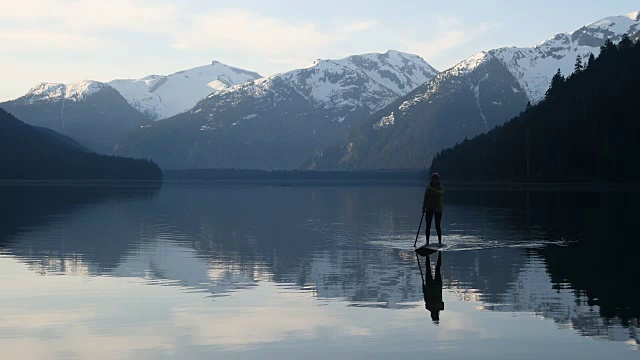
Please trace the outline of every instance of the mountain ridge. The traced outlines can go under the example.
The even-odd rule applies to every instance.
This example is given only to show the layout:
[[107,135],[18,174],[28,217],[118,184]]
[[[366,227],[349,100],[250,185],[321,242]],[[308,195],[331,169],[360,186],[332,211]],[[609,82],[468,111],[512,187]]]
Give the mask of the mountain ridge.
[[558,34],[535,46],[527,48],[505,47],[481,52],[440,73],[413,93],[405,96],[372,116],[357,127],[351,130],[343,140],[331,146],[319,150],[303,164],[304,168],[326,170],[363,170],[393,168],[406,169],[423,169],[428,167],[433,156],[439,151],[469,137],[473,137],[507,121],[523,110],[528,102],[535,103],[543,98],[553,75],[559,67],[564,74],[572,72],[577,55],[585,59],[591,54],[597,55],[600,47],[607,38],[618,42],[624,34],[634,35],[640,31],[640,11],[629,14],[605,18],[588,24],[572,32]]
[[96,152],[110,154],[122,137],[132,129],[147,124],[150,120],[129,105],[117,90],[106,84],[96,81],[84,80],[65,85],[58,83],[40,83],[33,87],[28,93],[17,99],[8,102],[0,103],[0,107],[4,108],[28,124],[53,130],[70,137]]
[[48,180],[68,180],[72,179],[81,180],[93,179],[110,180],[162,180],[162,174],[157,165],[147,160],[136,160],[96,154],[88,151],[72,139],[45,128],[39,128],[25,123],[0,107],[0,179],[19,180],[29,179]]
[[635,182],[640,181],[640,171],[637,165],[640,152],[636,137],[640,131],[636,107],[640,97],[637,85],[640,78],[637,62],[640,57],[640,43],[634,43],[628,38],[623,38],[617,47],[611,41],[604,44],[600,56],[566,79],[560,75],[556,75],[544,100],[528,109],[515,118],[498,128],[444,151],[434,158],[432,168],[437,171],[441,170],[459,179],[476,180],[501,180]]
[[192,110],[136,131],[118,147],[118,153],[132,156],[153,158],[166,169],[195,168],[251,168],[268,170],[297,168],[318,147],[325,146],[341,137],[353,125],[434,76],[438,72],[419,56],[392,51],[381,54],[372,53],[352,56],[338,60],[316,60],[310,66],[237,85],[215,92],[199,102]]
[[149,75],[139,79],[116,79],[106,83],[118,90],[132,106],[153,120],[161,120],[189,110],[209,94],[227,87],[258,79],[263,77],[257,73],[224,64],[214,60],[211,64],[179,71],[169,75]]

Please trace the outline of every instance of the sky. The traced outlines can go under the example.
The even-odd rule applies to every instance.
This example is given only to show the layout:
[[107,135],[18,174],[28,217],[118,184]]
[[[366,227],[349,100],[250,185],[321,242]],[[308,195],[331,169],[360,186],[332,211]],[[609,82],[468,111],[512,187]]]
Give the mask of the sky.
[[638,0],[538,0],[534,2],[494,0],[326,0],[318,1],[296,0],[0,0],[0,101],[14,99],[24,94],[38,82],[69,82],[87,79],[105,81],[120,78],[139,78],[153,74],[167,74],[207,64],[213,60],[260,73],[265,76],[306,66],[316,59],[336,59],[359,53],[382,52],[391,49],[417,54],[439,70],[444,70],[479,52],[505,46],[534,46],[558,33],[571,31],[607,16],[620,15],[640,10]]

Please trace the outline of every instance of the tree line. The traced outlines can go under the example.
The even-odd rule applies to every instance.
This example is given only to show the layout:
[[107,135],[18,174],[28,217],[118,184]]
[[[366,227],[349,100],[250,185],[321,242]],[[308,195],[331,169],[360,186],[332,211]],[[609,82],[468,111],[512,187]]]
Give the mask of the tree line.
[[9,180],[17,179],[52,180],[85,179],[96,180],[162,180],[162,171],[152,160],[123,158],[115,156],[100,155],[89,151],[73,140],[50,130],[27,125],[2,109],[0,109],[0,179]]
[[300,170],[274,170],[270,171],[264,170],[232,169],[191,169],[187,170],[171,170],[165,171],[165,180],[193,180],[216,181],[238,180],[245,181],[339,181],[345,180],[350,181],[367,180],[382,181],[415,181],[427,178],[427,173],[418,171],[395,171],[391,170],[387,171],[378,170],[364,171],[322,171]]
[[461,143],[438,154],[433,160],[431,169],[446,174],[447,178],[462,180],[539,181],[544,182],[564,181],[592,182],[640,182],[640,117],[640,41],[633,42],[628,36],[624,36],[617,46],[610,39],[605,42],[598,57],[591,55],[587,59],[577,58],[573,73],[566,78],[559,70],[554,76],[544,99],[536,105],[529,104],[519,116],[487,133]]

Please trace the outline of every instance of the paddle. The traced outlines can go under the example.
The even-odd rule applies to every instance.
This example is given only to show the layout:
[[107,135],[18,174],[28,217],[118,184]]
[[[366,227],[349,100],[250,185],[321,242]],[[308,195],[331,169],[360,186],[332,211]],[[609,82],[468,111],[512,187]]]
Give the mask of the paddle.
[[425,212],[423,211],[421,215],[420,223],[416,237],[414,244],[414,248],[416,247],[420,232],[422,223],[423,221]]

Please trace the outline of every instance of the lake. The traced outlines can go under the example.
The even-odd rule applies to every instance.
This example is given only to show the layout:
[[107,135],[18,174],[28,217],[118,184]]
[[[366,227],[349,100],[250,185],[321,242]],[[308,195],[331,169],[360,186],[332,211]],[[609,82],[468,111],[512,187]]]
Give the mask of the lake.
[[[485,359],[505,358],[632,359],[640,358],[639,244],[637,232],[639,192],[566,191],[447,188],[443,221],[444,241],[450,248],[440,256],[441,286],[436,277],[437,255],[418,259],[412,248],[418,226],[423,188],[417,185],[359,186],[308,183],[289,186],[255,184],[166,184],[160,188],[133,185],[121,186],[104,184],[0,186],[0,289],[0,359],[110,359],[363,358],[370,359],[443,357]],[[444,308],[435,322],[425,305],[425,296],[441,290]]]

